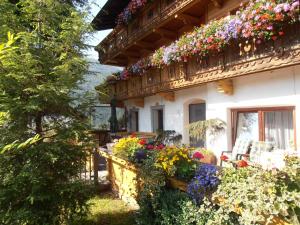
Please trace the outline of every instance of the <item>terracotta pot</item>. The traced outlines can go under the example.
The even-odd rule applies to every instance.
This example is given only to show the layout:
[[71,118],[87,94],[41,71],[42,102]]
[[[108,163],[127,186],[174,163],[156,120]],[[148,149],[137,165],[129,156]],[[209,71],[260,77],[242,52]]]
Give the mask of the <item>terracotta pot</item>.
[[205,155],[204,158],[199,161],[202,163],[217,165],[217,160],[216,156],[212,154],[207,154],[209,155]]

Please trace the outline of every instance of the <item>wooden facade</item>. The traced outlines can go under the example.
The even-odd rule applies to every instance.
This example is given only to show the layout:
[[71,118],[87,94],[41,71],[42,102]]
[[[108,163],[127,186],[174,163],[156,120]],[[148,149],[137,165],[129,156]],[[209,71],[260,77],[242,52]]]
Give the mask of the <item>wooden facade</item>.
[[237,8],[241,2],[237,0],[159,0],[151,2],[137,14],[133,20],[128,26],[118,26],[95,48],[99,53],[99,59],[102,64],[105,64],[121,66],[127,66],[135,62],[142,57],[146,56],[161,46],[166,45],[177,39],[183,34],[192,30],[195,26],[199,26],[206,23],[210,20],[228,15],[233,10]]
[[300,32],[300,23],[287,28],[285,36],[280,39],[261,44],[247,43],[240,42],[232,43],[231,47],[222,52],[218,52],[204,59],[200,59],[196,57],[190,58],[185,62],[173,64],[159,69],[157,68],[148,70],[144,75],[132,77],[125,81],[121,81],[115,82],[112,86],[112,93],[120,100],[140,98],[161,93],[172,92],[181,89],[216,81],[224,80],[251,74],[300,64],[300,44],[299,40]]

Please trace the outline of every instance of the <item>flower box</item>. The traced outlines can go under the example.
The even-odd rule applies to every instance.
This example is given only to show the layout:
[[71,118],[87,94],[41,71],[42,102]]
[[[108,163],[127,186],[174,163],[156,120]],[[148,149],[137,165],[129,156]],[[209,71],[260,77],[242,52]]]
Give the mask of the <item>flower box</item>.
[[171,178],[172,177],[168,178],[168,183],[171,188],[178,189],[182,191],[186,192],[187,190],[188,183],[184,181],[179,180],[173,177]]
[[137,168],[132,164],[124,160],[109,154],[103,151],[99,151],[100,156],[104,157],[107,162],[108,178],[111,184],[111,188],[116,195],[125,202],[133,207],[137,208],[138,206],[136,200],[139,190],[140,186],[138,180],[137,172]]

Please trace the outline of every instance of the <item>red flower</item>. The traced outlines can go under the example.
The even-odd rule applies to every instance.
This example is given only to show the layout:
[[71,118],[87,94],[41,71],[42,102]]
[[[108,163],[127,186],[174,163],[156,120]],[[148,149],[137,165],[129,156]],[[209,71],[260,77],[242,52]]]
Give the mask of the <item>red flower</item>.
[[136,133],[132,133],[130,137],[133,138],[137,137],[136,136]]
[[241,160],[237,162],[237,167],[242,168],[243,167],[247,167],[248,165],[247,161],[243,160]]
[[140,145],[145,145],[146,144],[146,140],[145,139],[141,139],[139,142]]
[[159,145],[154,148],[157,150],[162,150],[165,146],[162,144]]
[[204,158],[204,155],[200,152],[198,151],[194,153],[193,156],[194,159],[199,159],[200,160]]
[[272,40],[275,41],[277,40],[277,36],[272,36]]
[[229,159],[228,156],[224,155],[221,155],[220,159],[223,161],[227,161]]
[[154,146],[150,144],[148,145],[147,146],[148,151],[149,150],[153,150],[154,148]]
[[282,32],[281,30],[279,33],[280,36],[283,36],[284,34],[283,30]]

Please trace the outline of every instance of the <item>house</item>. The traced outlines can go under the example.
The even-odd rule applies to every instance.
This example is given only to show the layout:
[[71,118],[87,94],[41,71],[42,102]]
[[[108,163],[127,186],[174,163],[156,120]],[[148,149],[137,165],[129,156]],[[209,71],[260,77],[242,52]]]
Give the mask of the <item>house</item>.
[[227,125],[226,131],[214,137],[208,135],[205,142],[197,143],[214,151],[216,155],[220,155],[222,151],[231,149],[237,138],[244,136],[253,140],[270,141],[280,149],[295,150],[300,148],[300,31],[299,0],[278,1],[202,0],[124,0],[120,1],[109,0],[92,22],[96,30],[114,29],[96,48],[99,53],[99,61],[103,64],[120,66],[124,67],[124,71],[114,75],[115,80],[110,80],[111,92],[115,99],[124,104],[128,113],[128,131],[154,132],[158,129],[173,130],[183,135],[182,143],[192,144],[187,125],[191,122],[216,118],[225,121]]

